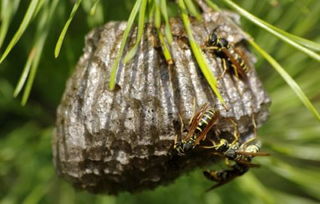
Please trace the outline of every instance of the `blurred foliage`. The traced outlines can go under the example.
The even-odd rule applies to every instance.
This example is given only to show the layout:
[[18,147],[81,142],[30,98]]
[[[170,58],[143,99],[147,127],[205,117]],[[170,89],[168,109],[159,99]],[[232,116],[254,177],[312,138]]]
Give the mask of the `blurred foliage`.
[[[269,120],[258,132],[264,143],[264,151],[271,152],[272,156],[268,158],[256,158],[263,168],[252,169],[251,172],[229,184],[208,193],[203,192],[212,184],[202,176],[201,170],[197,170],[176,180],[174,184],[132,195],[125,192],[116,197],[111,196],[93,195],[75,190],[55,175],[51,159],[51,141],[55,120],[55,112],[64,89],[65,82],[72,72],[84,46],[84,36],[93,28],[111,20],[127,20],[134,3],[134,0],[118,0],[98,1],[95,14],[89,15],[95,0],[84,0],[69,27],[59,58],[54,59],[54,50],[55,44],[75,1],[59,1],[50,24],[50,30],[43,48],[33,88],[27,105],[22,107],[18,99],[13,98],[14,89],[30,52],[38,38],[35,34],[43,15],[32,16],[39,21],[32,21],[21,39],[0,66],[0,203],[121,203],[216,203],[320,203],[320,128],[319,123],[303,105],[279,75],[259,56],[256,67],[273,101]],[[320,42],[320,0],[264,0],[242,0],[238,3],[250,12],[272,24],[297,35]],[[280,41],[251,23],[243,20],[243,28],[253,36],[258,44],[277,59],[300,85],[319,110],[320,107],[320,95],[319,88],[320,72],[318,63]],[[5,0],[1,0],[1,25],[4,29],[3,18],[10,19],[7,36],[1,47],[1,54],[17,30],[30,1],[13,0],[15,7],[4,7]],[[178,13],[173,9],[169,9],[169,15]]]

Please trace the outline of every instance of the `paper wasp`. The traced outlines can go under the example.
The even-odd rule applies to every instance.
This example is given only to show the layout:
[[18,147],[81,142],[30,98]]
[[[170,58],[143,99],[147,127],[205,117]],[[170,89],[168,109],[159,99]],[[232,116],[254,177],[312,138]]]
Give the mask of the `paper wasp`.
[[[213,154],[216,154],[226,158],[226,159],[240,163],[242,163],[252,167],[257,167],[258,165],[251,163],[251,159],[255,156],[267,156],[270,154],[263,152],[258,152],[260,151],[260,147],[259,145],[255,143],[253,144],[247,145],[248,142],[244,143],[245,144],[240,145],[238,140],[233,141],[235,142],[230,143],[225,139],[221,138],[218,144],[214,143],[216,142],[210,141],[214,144],[211,146],[200,146],[200,147],[208,149],[213,149]],[[251,139],[254,140],[255,138]]]
[[219,111],[212,108],[209,108],[209,104],[204,104],[199,110],[192,118],[188,132],[186,136],[180,141],[175,143],[174,147],[177,152],[179,155],[183,155],[191,150],[201,142],[199,141],[205,140],[207,134],[216,123],[219,119],[220,115]]
[[[220,112],[212,108],[209,108],[209,104],[204,104],[194,115],[189,125],[188,133],[186,135],[181,141],[175,143],[174,148],[179,156],[184,155],[192,150],[196,147],[200,149],[206,149],[211,151],[209,153],[225,158],[228,163],[232,161],[236,163],[230,167],[232,168],[218,171],[213,170],[209,171],[204,171],[204,175],[210,180],[217,182],[214,186],[209,189],[210,190],[227,183],[237,177],[242,175],[252,167],[257,167],[260,165],[250,162],[254,156],[268,156],[269,154],[260,151],[260,146],[258,143],[248,144],[257,138],[255,138],[255,130],[256,126],[253,119],[254,133],[254,137],[250,139],[243,144],[240,144],[239,139],[239,134],[236,127],[233,134],[234,138],[232,142],[230,142],[224,138],[219,138],[218,134],[211,135],[207,137],[208,132],[210,131],[220,118]],[[209,146],[204,146],[203,143],[210,141],[213,144]],[[231,120],[235,126],[237,124]]]
[[235,75],[237,78],[246,79],[246,73],[249,71],[250,67],[249,67],[247,62],[246,57],[242,51],[231,44],[224,38],[220,37],[215,33],[216,29],[214,29],[212,33],[210,35],[208,40],[207,40],[205,49],[212,50],[214,54],[218,57],[220,57],[222,61],[222,65],[224,70],[220,77],[222,77],[228,69],[233,75]]
[[208,191],[209,191],[220,186],[225,184],[229,182],[235,178],[239,176],[241,176],[248,171],[250,167],[244,164],[236,163],[229,169],[216,171],[214,170],[208,171],[204,171],[203,173],[206,178],[212,181],[218,182],[207,190]]
[[229,182],[235,178],[242,175],[248,171],[252,167],[259,167],[258,164],[251,163],[253,156],[269,156],[269,154],[264,152],[260,152],[260,144],[256,143],[246,145],[256,139],[254,134],[254,137],[243,144],[239,145],[238,137],[234,137],[236,138],[234,142],[230,143],[225,139],[221,139],[218,144],[213,143],[213,147],[204,147],[207,148],[212,148],[214,153],[226,158],[227,164],[229,161],[233,161],[236,163],[230,167],[232,168],[218,171],[213,170],[209,171],[205,171],[203,172],[206,178],[207,178],[218,183],[213,186],[208,190],[211,190],[217,187],[225,184]]

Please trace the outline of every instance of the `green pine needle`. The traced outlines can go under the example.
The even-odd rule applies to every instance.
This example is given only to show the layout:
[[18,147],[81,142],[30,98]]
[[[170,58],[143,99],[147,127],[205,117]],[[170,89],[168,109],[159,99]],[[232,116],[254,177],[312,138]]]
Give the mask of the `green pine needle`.
[[[166,41],[167,40],[170,45],[173,40],[173,38],[172,36],[168,19],[167,12],[165,11],[166,5],[166,3],[162,3],[166,1],[163,1],[159,2],[159,0],[155,0],[154,7],[154,15],[153,13],[154,19],[154,24],[157,30],[158,36],[159,38],[162,51],[167,63],[170,65],[173,64],[172,56],[168,47]],[[165,23],[165,28],[166,40],[161,32],[161,13],[162,13]],[[168,33],[169,31],[170,33],[170,34]]]
[[304,93],[300,87],[276,60],[273,58],[258,45],[252,40],[249,40],[249,43],[266,59],[272,66],[281,76],[287,83],[296,94],[302,102],[309,110],[310,112],[314,114],[317,119],[320,120],[320,115],[319,113],[308,98]]
[[91,17],[92,16],[96,13],[96,10],[100,0],[95,0],[95,1],[92,6],[89,13],[90,13]]
[[235,10],[241,15],[250,21],[274,35],[290,45],[301,51],[318,61],[320,61],[320,55],[319,55],[311,50],[299,44],[299,43],[303,43],[303,45],[306,45],[319,49],[319,45],[315,44],[317,43],[313,43],[311,44],[307,39],[301,40],[302,38],[295,36],[291,34],[287,36],[287,32],[283,31],[279,32],[280,28],[274,29],[275,27],[265,22],[251,14],[230,0],[223,0],[226,4]]
[[154,17],[154,24],[157,29],[160,29],[161,25],[161,11],[160,4],[159,0],[155,0],[154,6],[155,4]]
[[64,26],[57,41],[55,48],[54,53],[55,58],[57,58],[59,55],[65,36],[74,16],[80,5],[82,1],[83,0],[77,0],[77,1],[74,5],[71,12],[69,17]]
[[201,15],[194,5],[192,1],[193,0],[184,0],[185,5],[187,9],[193,17],[194,16],[199,22],[202,18],[202,16]]
[[162,0],[160,3],[160,9],[165,22],[165,35],[168,42],[170,44],[172,43],[173,39],[172,33],[170,27],[169,18],[168,20],[167,6],[166,1]]
[[215,11],[221,11],[221,9],[214,3],[210,0],[206,0],[206,3]]
[[269,159],[273,162],[266,166],[269,168],[277,174],[278,174],[290,181],[296,183],[298,187],[299,186],[301,190],[307,194],[316,198],[320,199],[320,189],[319,187],[320,179],[319,175],[317,171],[313,171],[312,169],[300,168],[297,166],[293,166],[288,164],[281,160],[276,158],[277,157],[273,157]]
[[13,94],[15,98],[21,91],[26,82],[26,85],[23,94],[21,104],[24,105],[26,104],[30,94],[39,64],[43,51],[44,46],[50,29],[49,28],[55,11],[59,0],[52,0],[49,6],[47,1],[42,12],[41,19],[38,25],[36,34],[37,34],[34,45],[30,52],[28,59],[22,73],[15,90]]
[[180,8],[181,12],[181,17],[186,31],[188,36],[192,51],[201,70],[209,84],[213,91],[216,95],[217,96],[219,101],[223,104],[225,104],[224,100],[219,91],[217,87],[217,82],[215,77],[211,70],[205,57],[199,46],[196,42],[193,36],[191,26],[188,15],[187,15],[186,11],[186,7],[183,0],[178,0],[178,4]]
[[174,63],[173,62],[171,54],[169,49],[166,43],[163,35],[162,34],[160,29],[157,29],[158,36],[161,44],[162,51],[167,63],[170,65]]
[[315,51],[320,51],[320,44],[316,42],[314,42],[310,40],[297,36],[287,32],[268,23],[261,20],[262,22],[263,23],[279,33],[283,35],[300,44],[307,48],[311,49]]
[[18,7],[19,3],[20,0],[2,0],[1,3],[0,20],[1,18],[0,35],[0,49],[2,46],[8,31],[10,23]]
[[310,145],[293,144],[289,144],[285,142],[280,142],[276,143],[268,144],[268,147],[274,151],[285,155],[294,158],[301,159],[311,161],[311,160],[315,161],[315,162],[319,160],[320,150],[319,145],[314,144]]
[[145,18],[145,13],[147,4],[147,0],[142,0],[142,2],[141,7],[139,11],[138,28],[138,32],[135,44],[134,45],[128,52],[126,56],[124,58],[123,62],[126,63],[130,61],[135,55],[138,49],[139,43],[140,45],[141,39],[142,37],[144,32]]
[[128,20],[126,28],[123,34],[122,39],[119,50],[118,51],[117,56],[111,68],[110,80],[109,84],[109,88],[110,90],[114,90],[116,83],[116,77],[121,57],[122,57],[125,45],[128,38],[129,33],[131,29],[135,19],[142,3],[142,0],[137,0],[132,10]]
[[27,28],[33,17],[36,10],[38,6],[43,0],[31,0],[31,1],[23,19],[19,27],[14,36],[5,50],[0,59],[0,63],[4,62],[3,61],[7,56],[15,45],[19,40]]
[[31,90],[36,74],[38,66],[40,61],[43,48],[45,43],[46,37],[48,33],[43,33],[43,36],[37,42],[34,49],[33,47],[33,49],[35,53],[34,55],[35,55],[32,61],[32,63],[29,76],[23,93],[21,104],[24,105],[26,104],[30,94]]
[[241,181],[241,186],[243,186],[243,190],[254,194],[260,200],[264,202],[262,203],[269,204],[274,204],[275,202],[274,198],[270,196],[270,194],[269,189],[268,189],[256,178],[252,172],[247,172],[245,176],[239,177],[239,184]]
[[22,89],[25,83],[30,72],[31,65],[33,64],[35,53],[36,52],[35,48],[32,48],[29,54],[27,61],[25,65],[22,73],[19,80],[14,92],[14,97],[17,97],[18,95]]

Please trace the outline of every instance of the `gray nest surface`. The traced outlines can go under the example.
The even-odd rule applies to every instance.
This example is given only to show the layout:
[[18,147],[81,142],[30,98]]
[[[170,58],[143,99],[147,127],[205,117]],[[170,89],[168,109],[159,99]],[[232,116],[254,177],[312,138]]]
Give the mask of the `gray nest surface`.
[[[194,107],[198,108],[206,103],[220,111],[222,119],[214,127],[223,132],[232,133],[234,129],[233,125],[227,121],[232,118],[238,125],[242,143],[252,132],[252,118],[254,117],[259,127],[267,119],[270,100],[257,76],[253,65],[254,59],[244,46],[246,38],[235,24],[229,20],[226,13],[203,13],[204,21],[200,22],[192,20],[193,35],[200,46],[204,45],[210,33],[218,26],[217,32],[229,41],[245,51],[252,69],[247,73],[248,79],[243,80],[233,77],[228,73],[217,82],[219,90],[225,100],[227,109],[217,99],[200,70],[190,48],[182,22],[178,19],[171,19],[170,23],[174,39],[170,47],[174,64],[169,66],[164,58],[155,29],[152,25],[146,24],[145,31],[136,55],[128,64],[120,63],[116,82],[118,88],[114,91],[108,91],[108,85],[111,68],[121,43],[123,33],[126,26],[126,22],[109,22],[104,26],[94,30],[87,35],[84,52],[78,63],[74,73],[68,81],[62,100],[57,112],[56,129],[53,144],[54,163],[59,174],[78,188],[94,192],[115,194],[121,191],[133,192],[154,187],[171,182],[183,173],[192,169],[213,163],[217,159],[208,155],[194,154],[180,158],[174,154],[173,145],[182,125],[179,119],[180,114],[186,127],[194,112]],[[222,73],[221,60],[208,51],[204,51],[212,71],[217,77]],[[134,29],[129,38],[125,53],[131,48],[136,38],[136,29]]]

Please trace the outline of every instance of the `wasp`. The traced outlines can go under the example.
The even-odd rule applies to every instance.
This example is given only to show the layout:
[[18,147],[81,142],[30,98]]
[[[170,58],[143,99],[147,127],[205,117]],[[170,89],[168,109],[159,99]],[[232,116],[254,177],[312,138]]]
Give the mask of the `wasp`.
[[236,163],[229,169],[216,171],[214,170],[208,171],[204,171],[203,173],[206,178],[212,181],[218,182],[207,190],[208,191],[209,191],[213,189],[225,184],[231,181],[235,178],[241,176],[247,172],[249,170],[249,166],[248,166],[244,164]]
[[235,163],[236,164],[232,165],[230,169],[226,169],[217,171],[213,170],[208,171],[208,170],[203,172],[204,176],[209,180],[217,182],[218,183],[214,185],[207,190],[208,191],[218,187],[227,183],[231,181],[237,177],[241,176],[247,172],[251,167],[259,167],[259,165],[251,163],[253,156],[266,156],[270,155],[268,153],[258,152],[260,148],[258,148],[254,143],[253,145],[249,145],[244,152],[237,152],[236,154],[241,156],[236,159],[234,159]]
[[211,147],[204,147],[206,148],[210,148],[214,149],[214,153],[226,158],[228,163],[228,161],[233,161],[244,164],[254,167],[258,167],[258,165],[256,164],[251,163],[251,159],[255,156],[269,156],[269,154],[264,152],[259,152],[260,150],[260,145],[256,143],[248,145],[246,143],[242,145],[241,145],[237,142],[230,143],[225,139],[221,139],[219,143],[214,145]]
[[215,33],[216,29],[214,29],[206,43],[205,49],[213,50],[214,54],[219,57],[221,58],[224,70],[220,77],[224,76],[225,72],[228,70],[234,75],[238,78],[245,79],[246,79],[246,74],[250,69],[247,62],[246,57],[242,51],[231,44],[224,38],[220,37]]
[[209,104],[206,103],[196,112],[192,118],[192,119],[189,126],[190,126],[187,134],[181,141],[175,143],[174,148],[177,152],[179,155],[183,155],[188,152],[195,148],[200,142],[200,141],[205,140],[207,134],[217,122],[219,119],[220,115],[219,111],[209,107]]
[[257,142],[250,144],[249,143],[256,139],[255,134],[254,137],[248,140],[248,141],[241,145],[238,140],[238,136],[235,136],[235,141],[231,143],[224,139],[220,139],[219,143],[215,143],[211,141],[214,145],[211,147],[204,147],[206,148],[210,148],[214,149],[214,153],[226,158],[227,165],[231,161],[235,161],[235,164],[231,166],[231,169],[222,170],[218,171],[213,170],[209,171],[204,171],[204,176],[210,180],[217,182],[218,183],[213,186],[208,190],[211,190],[217,187],[225,184],[231,181],[235,178],[242,175],[248,171],[252,167],[259,167],[259,165],[251,162],[254,156],[269,156],[269,154],[264,152],[259,152],[261,147],[260,143]]

